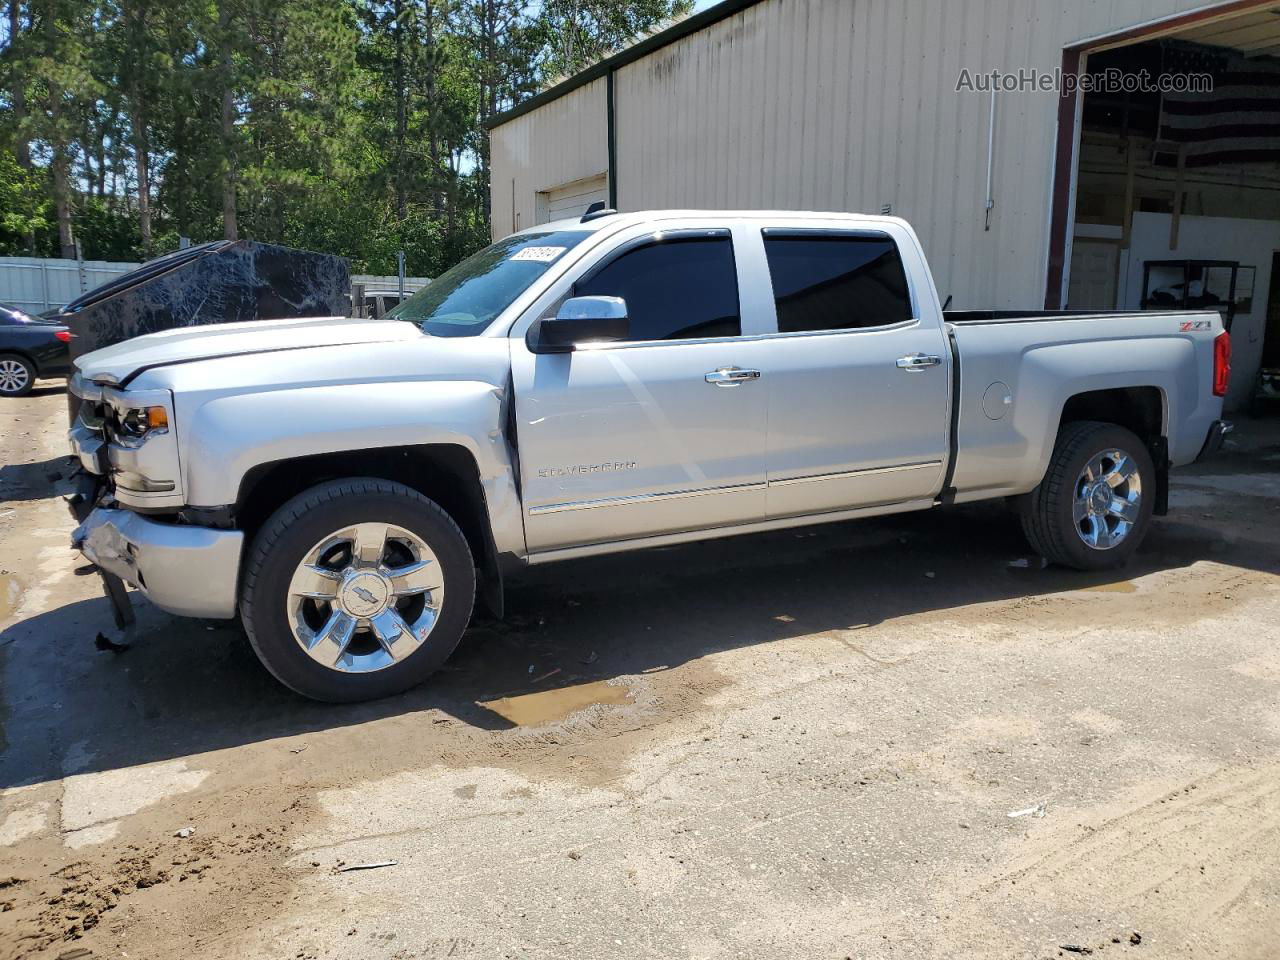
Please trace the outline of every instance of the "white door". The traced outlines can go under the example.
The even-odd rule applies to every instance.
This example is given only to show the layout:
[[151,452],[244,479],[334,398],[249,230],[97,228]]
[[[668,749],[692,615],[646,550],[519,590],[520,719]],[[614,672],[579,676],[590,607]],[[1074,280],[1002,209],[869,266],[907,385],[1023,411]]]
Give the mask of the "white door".
[[[763,520],[765,504],[764,467],[766,384],[752,375],[767,354],[767,342],[742,338],[737,273],[730,234],[724,230],[666,230],[660,236],[644,235],[624,244],[574,282],[572,295],[618,295],[627,301],[632,339],[565,354],[531,354],[522,338],[512,340],[513,370],[527,543],[532,552]],[[720,372],[739,367],[738,375]]]
[[[947,345],[935,302],[929,316],[922,318],[907,281],[898,244],[887,233],[780,229],[765,230],[763,239],[778,317],[778,336],[769,338],[768,479],[768,517],[786,517],[931,498],[941,490],[946,456],[950,379]],[[912,247],[911,270],[924,270],[923,260]]]
[[545,192],[540,195],[540,213],[539,224],[568,218],[580,218],[593,202],[608,202],[608,187],[606,174],[577,181]]

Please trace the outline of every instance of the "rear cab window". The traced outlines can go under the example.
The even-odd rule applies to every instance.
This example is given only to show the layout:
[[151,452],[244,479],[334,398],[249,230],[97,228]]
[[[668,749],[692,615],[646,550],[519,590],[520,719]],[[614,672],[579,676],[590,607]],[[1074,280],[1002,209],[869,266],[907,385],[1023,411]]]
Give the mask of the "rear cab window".
[[741,335],[741,313],[732,238],[727,230],[682,230],[632,241],[619,252],[575,283],[572,296],[616,296],[626,300],[632,342],[735,337]]
[[764,247],[773,286],[778,333],[792,333],[855,330],[903,323],[914,319],[911,295],[900,253],[894,240],[884,233],[810,229],[769,228],[763,231]]

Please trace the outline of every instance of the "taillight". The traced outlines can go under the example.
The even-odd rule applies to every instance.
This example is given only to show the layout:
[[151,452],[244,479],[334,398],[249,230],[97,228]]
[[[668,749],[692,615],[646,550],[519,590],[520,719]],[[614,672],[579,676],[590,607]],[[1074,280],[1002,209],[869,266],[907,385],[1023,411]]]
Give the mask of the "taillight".
[[55,334],[55,338],[60,341],[68,344],[72,338],[72,334],[67,331],[57,331]]
[[1227,393],[1231,364],[1231,343],[1230,334],[1224,331],[1214,339],[1214,349],[1213,395],[1217,397],[1224,397]]

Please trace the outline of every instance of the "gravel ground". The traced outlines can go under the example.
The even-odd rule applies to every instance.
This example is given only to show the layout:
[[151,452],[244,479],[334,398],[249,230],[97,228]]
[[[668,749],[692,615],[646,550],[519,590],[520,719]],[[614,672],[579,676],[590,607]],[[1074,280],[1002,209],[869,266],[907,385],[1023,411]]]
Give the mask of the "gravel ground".
[[[1159,520],[1133,568],[1109,577],[1042,569],[999,504],[836,525],[540,568],[512,585],[507,622],[477,624],[447,670],[417,692],[374,704],[340,708],[306,703],[272,683],[232,625],[173,619],[138,600],[139,626],[126,637],[115,631],[96,578],[76,575],[65,505],[64,400],[56,388],[0,409],[0,957],[141,957],[398,959],[438,957],[1043,958],[1081,956],[1275,958],[1280,944],[1280,423],[1244,422],[1224,457],[1176,475],[1171,516]],[[128,650],[97,649],[98,633]]]

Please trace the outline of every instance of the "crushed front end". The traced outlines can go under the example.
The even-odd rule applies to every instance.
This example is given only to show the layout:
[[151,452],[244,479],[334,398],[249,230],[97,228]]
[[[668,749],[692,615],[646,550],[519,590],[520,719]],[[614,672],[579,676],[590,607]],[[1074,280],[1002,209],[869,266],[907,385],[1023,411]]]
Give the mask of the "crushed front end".
[[68,385],[72,421],[69,433],[72,455],[80,462],[70,506],[78,524],[72,543],[100,571],[119,626],[133,621],[125,582],[134,585],[160,608],[179,615],[223,619],[235,617],[238,568],[244,537],[242,531],[191,524],[185,510],[172,394],[166,390],[126,390],[111,384],[89,382],[77,373]]

